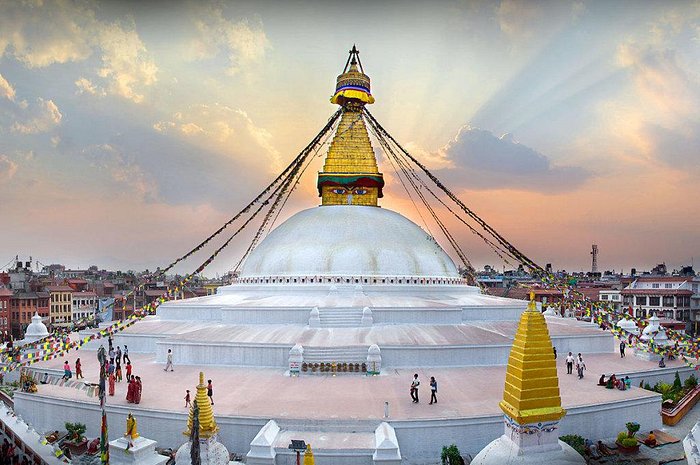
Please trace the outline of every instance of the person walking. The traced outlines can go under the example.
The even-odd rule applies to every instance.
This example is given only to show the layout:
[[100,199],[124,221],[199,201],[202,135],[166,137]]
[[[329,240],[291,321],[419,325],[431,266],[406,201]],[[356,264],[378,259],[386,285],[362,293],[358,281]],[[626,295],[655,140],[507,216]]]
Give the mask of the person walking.
[[110,359],[110,364],[114,364],[116,354],[113,347],[112,347],[110,343],[110,347],[108,351],[109,361]]
[[208,380],[207,391],[207,395],[209,398],[211,402],[211,405],[214,405],[213,398],[213,389],[212,380]]
[[185,401],[185,407],[191,407],[191,401],[190,394],[190,390],[186,390],[186,395],[184,399]]
[[82,373],[82,367],[81,363],[80,358],[77,358],[75,365],[75,369],[76,379],[80,379],[84,378],[83,374]]
[[572,374],[573,367],[575,359],[571,352],[569,352],[565,360],[567,369],[567,374]]
[[416,372],[412,381],[410,390],[413,403],[419,403],[418,390],[420,383],[420,382],[418,378],[418,374]]
[[116,360],[120,360],[122,356],[122,352],[119,345],[118,347],[117,345],[116,356]]
[[142,393],[142,382],[140,377],[136,375],[134,394],[134,403],[139,404],[141,399]]
[[581,379],[584,377],[584,372],[586,368],[584,361],[583,362],[581,353],[578,353],[576,361],[576,367],[578,375],[578,378]]
[[63,370],[64,368],[64,376],[61,378],[67,380],[71,378],[72,376],[72,374],[70,366],[67,360],[64,363]]
[[116,366],[115,377],[117,382],[121,382],[122,380],[122,374],[121,361],[119,357],[117,357],[116,360]]
[[172,350],[170,349],[168,349],[166,365],[164,369],[164,371],[168,372],[168,368],[170,368],[170,371],[174,371],[173,366],[173,361]]
[[128,360],[130,363],[130,359],[128,353],[128,349],[127,345],[124,346],[123,355],[123,362],[125,365]]
[[437,383],[434,377],[432,376],[431,375],[430,382],[431,398],[429,404],[437,403],[437,396],[436,398],[437,390]]
[[115,392],[115,377],[114,373],[110,373],[109,376],[108,380],[109,386],[109,396],[114,396]]
[[625,352],[626,344],[624,340],[623,339],[620,343],[619,347],[621,359],[625,357]]
[[553,346],[553,352],[554,358],[556,361],[557,357],[557,352],[556,347]]
[[126,365],[126,377],[127,381],[129,381],[131,377],[132,373],[132,366],[129,360]]

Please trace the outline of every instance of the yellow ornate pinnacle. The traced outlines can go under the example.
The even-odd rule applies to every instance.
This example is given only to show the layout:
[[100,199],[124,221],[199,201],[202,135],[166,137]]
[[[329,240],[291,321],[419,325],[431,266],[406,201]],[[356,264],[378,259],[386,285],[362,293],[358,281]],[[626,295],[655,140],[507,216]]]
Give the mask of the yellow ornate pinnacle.
[[553,354],[553,348],[544,317],[535,304],[533,291],[531,292],[528,307],[521,317],[508,361],[503,399],[499,404],[502,411],[519,424],[535,423],[560,420],[566,413],[561,404],[556,366]]
[[[203,439],[209,438],[215,435],[219,430],[214,418],[213,408],[207,394],[207,386],[204,382],[204,373],[200,371],[199,378],[199,385],[196,386],[197,392],[195,396],[195,400],[199,409],[199,437]],[[188,418],[187,429],[183,434],[189,437],[192,430],[194,410],[194,405],[191,406]]]
[[353,46],[344,71],[337,79],[336,93],[330,101],[343,106],[342,115],[324,164],[323,170],[319,173],[318,188],[323,205],[354,205],[377,206],[378,198],[382,198],[383,175],[379,172],[375,156],[362,115],[363,105],[375,102],[370,92],[370,81],[368,76],[364,74],[359,58],[359,51]]

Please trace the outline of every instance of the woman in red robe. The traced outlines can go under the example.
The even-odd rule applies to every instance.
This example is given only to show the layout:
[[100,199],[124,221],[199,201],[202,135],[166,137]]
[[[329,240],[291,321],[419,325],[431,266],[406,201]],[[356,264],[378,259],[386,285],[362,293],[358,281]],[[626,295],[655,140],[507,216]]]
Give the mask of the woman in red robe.
[[110,374],[108,379],[109,385],[109,396],[114,396],[115,390],[115,376],[113,372],[112,374]]
[[135,381],[134,396],[134,403],[139,404],[141,399],[142,389],[142,383],[140,377],[137,376]]
[[128,403],[133,403],[134,401],[134,393],[135,381],[133,375],[128,381],[128,385],[126,399]]

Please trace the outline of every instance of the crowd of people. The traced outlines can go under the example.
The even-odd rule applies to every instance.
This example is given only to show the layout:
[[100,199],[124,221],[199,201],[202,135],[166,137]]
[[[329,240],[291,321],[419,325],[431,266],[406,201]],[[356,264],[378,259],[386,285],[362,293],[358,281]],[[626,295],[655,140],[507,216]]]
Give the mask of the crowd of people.
[[13,443],[9,442],[7,438],[5,438],[0,449],[0,465],[29,465],[29,460],[27,456],[19,454],[22,451],[17,451],[15,446]]

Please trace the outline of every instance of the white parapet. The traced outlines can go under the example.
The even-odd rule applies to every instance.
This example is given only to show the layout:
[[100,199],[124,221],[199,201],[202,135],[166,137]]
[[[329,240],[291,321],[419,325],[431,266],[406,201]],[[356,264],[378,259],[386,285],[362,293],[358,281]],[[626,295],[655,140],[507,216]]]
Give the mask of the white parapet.
[[373,344],[368,348],[367,363],[367,374],[378,374],[381,370],[382,359],[381,354],[380,348],[377,344]]
[[399,445],[394,428],[390,424],[383,422],[375,429],[375,450],[372,457],[375,465],[400,465],[402,460]]
[[170,458],[159,454],[155,451],[156,441],[142,437],[131,440],[127,437],[123,437],[109,442],[110,459],[110,463],[114,465],[130,465],[134,464],[145,465],[164,465]]
[[303,363],[303,354],[304,350],[302,344],[295,344],[291,350],[290,348],[289,357],[289,366],[290,376],[294,376],[299,375],[302,363]]
[[371,309],[369,307],[365,307],[363,308],[361,324],[363,326],[372,326],[373,324],[373,317]]
[[246,456],[246,465],[275,465],[275,461],[276,453],[274,447],[275,441],[280,432],[280,428],[274,420],[270,420],[262,427],[250,444],[250,450]]
[[309,327],[315,328],[319,328],[321,325],[319,308],[314,306],[310,312],[309,323]]

